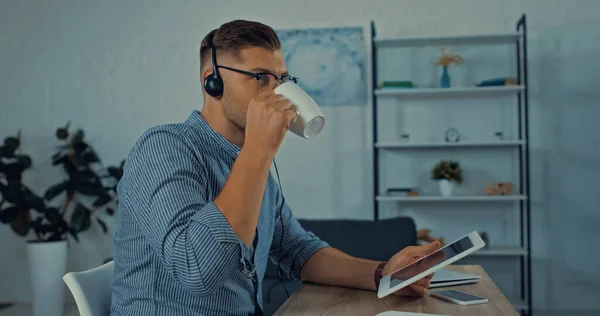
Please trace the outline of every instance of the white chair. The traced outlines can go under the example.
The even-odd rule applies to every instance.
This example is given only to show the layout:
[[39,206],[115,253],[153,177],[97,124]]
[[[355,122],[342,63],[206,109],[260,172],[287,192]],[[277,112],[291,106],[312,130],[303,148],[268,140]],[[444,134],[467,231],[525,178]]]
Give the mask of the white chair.
[[112,290],[111,285],[113,277],[113,273],[114,261],[110,261],[98,267],[88,270],[80,272],[71,272],[66,274],[63,279],[74,297],[80,316],[106,316],[110,314],[111,294]]

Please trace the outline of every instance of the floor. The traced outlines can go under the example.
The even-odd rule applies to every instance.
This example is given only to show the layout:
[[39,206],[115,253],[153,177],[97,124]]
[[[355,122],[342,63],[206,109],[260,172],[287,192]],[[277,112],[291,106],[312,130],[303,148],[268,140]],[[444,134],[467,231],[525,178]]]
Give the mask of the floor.
[[[0,310],[0,316],[32,316],[33,314],[32,309],[30,305],[23,304],[19,304]],[[76,305],[65,305],[65,311],[64,316],[79,316]]]

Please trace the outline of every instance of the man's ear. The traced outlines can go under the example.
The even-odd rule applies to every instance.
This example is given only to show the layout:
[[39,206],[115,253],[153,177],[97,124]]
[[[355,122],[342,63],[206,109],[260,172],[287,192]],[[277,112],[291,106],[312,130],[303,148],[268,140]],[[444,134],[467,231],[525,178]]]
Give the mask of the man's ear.
[[213,73],[213,70],[210,68],[204,68],[206,69],[201,70],[203,69],[200,70],[201,83],[204,84],[205,79]]

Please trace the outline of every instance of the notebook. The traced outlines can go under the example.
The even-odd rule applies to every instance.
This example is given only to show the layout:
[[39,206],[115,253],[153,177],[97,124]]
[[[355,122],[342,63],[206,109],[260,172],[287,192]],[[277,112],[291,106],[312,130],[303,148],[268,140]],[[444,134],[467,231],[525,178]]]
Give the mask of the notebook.
[[457,272],[446,269],[441,269],[436,271],[431,281],[430,288],[436,288],[440,287],[467,284],[476,283],[481,280],[481,276],[465,273]]

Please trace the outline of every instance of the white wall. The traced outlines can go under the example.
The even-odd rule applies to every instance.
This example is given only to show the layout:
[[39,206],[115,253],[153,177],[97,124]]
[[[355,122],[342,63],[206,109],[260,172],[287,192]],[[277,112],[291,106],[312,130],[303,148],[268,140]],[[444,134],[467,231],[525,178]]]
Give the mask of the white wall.
[[[531,147],[534,265],[534,305],[541,309],[600,309],[600,303],[596,298],[600,285],[598,246],[599,199],[595,185],[600,173],[595,167],[600,154],[597,101],[600,97],[597,56],[600,51],[598,36],[600,1],[531,0],[525,1],[391,1],[223,1],[219,3],[206,1],[57,1],[4,1],[0,3],[0,93],[2,100],[0,115],[0,135],[7,135],[22,127],[24,140],[23,149],[34,157],[36,169],[28,172],[25,180],[38,192],[61,177],[60,171],[49,166],[54,144],[53,130],[68,119],[85,128],[90,141],[108,164],[118,163],[126,154],[138,136],[150,125],[182,120],[202,103],[198,75],[198,43],[208,31],[226,21],[237,18],[256,19],[275,26],[306,22],[374,20],[379,35],[463,34],[513,31],[515,19],[523,12],[528,13],[530,38]],[[8,227],[0,227],[0,301],[29,300],[29,288],[24,241],[14,236]],[[110,238],[90,234],[87,241],[71,246],[69,269],[78,270],[94,266],[110,253]],[[303,161],[299,159],[295,175],[287,167],[285,177],[306,177]],[[342,210],[328,210],[337,216],[360,217],[358,213],[347,214]],[[294,209],[297,215],[313,214],[301,209]],[[286,195],[306,194],[286,190]]]

